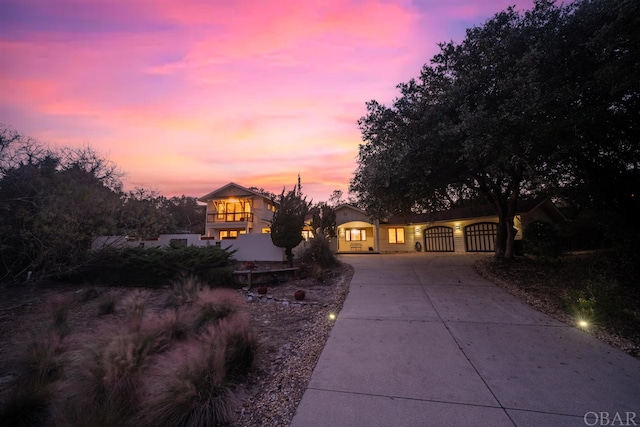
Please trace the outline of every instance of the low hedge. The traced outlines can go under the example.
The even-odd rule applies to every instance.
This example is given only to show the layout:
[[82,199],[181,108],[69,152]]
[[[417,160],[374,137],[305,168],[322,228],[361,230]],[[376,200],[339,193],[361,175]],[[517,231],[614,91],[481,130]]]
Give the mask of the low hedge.
[[82,270],[77,272],[74,279],[108,285],[127,286],[161,287],[169,284],[180,276],[185,274],[192,275],[210,286],[226,286],[232,284],[233,262],[231,258],[235,251],[231,251],[215,247],[192,247],[142,248],[108,248],[93,253],[91,259]]

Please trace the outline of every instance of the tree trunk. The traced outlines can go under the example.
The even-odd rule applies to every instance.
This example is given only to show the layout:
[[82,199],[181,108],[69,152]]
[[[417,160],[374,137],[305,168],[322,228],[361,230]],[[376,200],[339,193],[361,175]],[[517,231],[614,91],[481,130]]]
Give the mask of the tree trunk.
[[505,215],[500,207],[498,217],[499,219],[497,232],[496,237],[494,244],[495,248],[495,258],[503,258],[506,252],[508,236],[507,225]]
[[513,259],[514,255],[515,238],[517,231],[514,226],[514,221],[516,213],[518,199],[520,191],[520,182],[522,178],[522,172],[520,168],[517,168],[510,190],[510,194],[506,200],[506,214],[505,218],[506,222],[507,235],[504,258],[509,260]]
[[285,251],[286,257],[290,268],[294,266],[293,261],[294,256],[293,258],[292,248],[286,248]]
[[514,255],[514,243],[517,232],[514,226],[514,222],[517,205],[517,194],[513,193],[505,200],[496,203],[499,221],[495,244],[495,258],[513,259]]
[[511,218],[511,224],[507,223],[507,236],[504,255],[504,258],[509,260],[513,259],[514,255],[515,237],[517,230],[513,226],[513,218]]
[[508,213],[505,218],[507,235],[504,256],[504,258],[509,260],[513,259],[514,255],[515,238],[517,231],[514,226],[515,209],[516,205],[515,201],[509,200],[508,207]]

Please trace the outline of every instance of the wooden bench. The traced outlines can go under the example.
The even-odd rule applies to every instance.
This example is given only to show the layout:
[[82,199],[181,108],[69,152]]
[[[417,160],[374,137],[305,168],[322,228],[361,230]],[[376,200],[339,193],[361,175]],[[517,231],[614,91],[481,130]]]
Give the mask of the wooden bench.
[[298,268],[283,268],[259,270],[237,270],[233,272],[234,281],[239,284],[250,286],[262,284],[267,284],[271,282],[284,282],[295,278]]

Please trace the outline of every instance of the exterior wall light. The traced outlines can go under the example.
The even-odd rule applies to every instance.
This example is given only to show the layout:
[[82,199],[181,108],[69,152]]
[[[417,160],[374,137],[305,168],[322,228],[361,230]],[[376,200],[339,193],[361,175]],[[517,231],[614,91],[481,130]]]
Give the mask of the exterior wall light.
[[456,224],[455,227],[456,230],[460,230],[461,228],[460,224]]

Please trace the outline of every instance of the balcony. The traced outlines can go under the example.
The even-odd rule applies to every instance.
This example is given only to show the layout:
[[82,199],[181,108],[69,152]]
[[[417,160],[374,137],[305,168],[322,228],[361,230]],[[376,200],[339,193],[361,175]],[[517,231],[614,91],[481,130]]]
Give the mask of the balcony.
[[253,223],[253,213],[245,212],[240,213],[236,212],[237,213],[213,213],[207,214],[207,223]]

